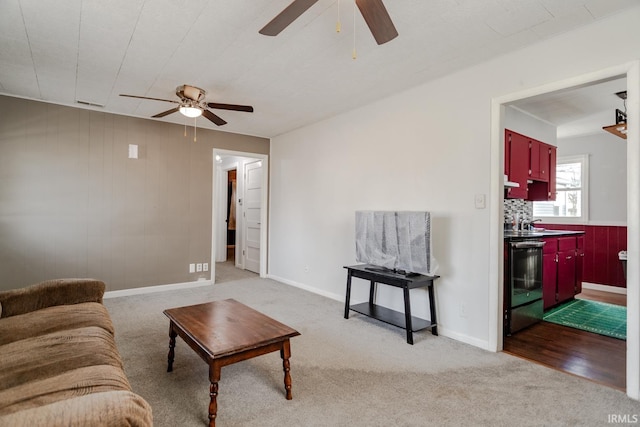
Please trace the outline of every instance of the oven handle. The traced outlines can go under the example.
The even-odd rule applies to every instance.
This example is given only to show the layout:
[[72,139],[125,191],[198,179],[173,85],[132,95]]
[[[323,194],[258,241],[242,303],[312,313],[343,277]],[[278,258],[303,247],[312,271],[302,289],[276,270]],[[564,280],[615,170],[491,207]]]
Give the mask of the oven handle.
[[547,242],[541,241],[522,241],[518,242],[512,242],[511,245],[512,247],[517,249],[530,248],[542,248],[545,244]]

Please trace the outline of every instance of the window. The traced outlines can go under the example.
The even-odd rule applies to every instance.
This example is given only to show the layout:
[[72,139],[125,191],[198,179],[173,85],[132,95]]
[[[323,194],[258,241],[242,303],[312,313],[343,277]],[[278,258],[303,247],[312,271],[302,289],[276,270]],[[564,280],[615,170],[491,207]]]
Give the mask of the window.
[[549,220],[553,218],[552,222],[586,222],[588,218],[588,155],[579,155],[581,156],[563,157],[558,158],[556,168],[556,189],[557,193],[555,201],[543,202],[533,202],[533,213],[534,217]]

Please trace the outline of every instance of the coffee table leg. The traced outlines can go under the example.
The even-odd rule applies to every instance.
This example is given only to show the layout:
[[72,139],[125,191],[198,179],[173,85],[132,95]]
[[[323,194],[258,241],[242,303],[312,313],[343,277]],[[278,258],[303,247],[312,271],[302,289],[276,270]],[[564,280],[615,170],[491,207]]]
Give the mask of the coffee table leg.
[[221,374],[221,366],[215,361],[211,363],[209,371],[210,385],[210,391],[209,418],[209,427],[215,427],[215,419],[217,415],[217,406],[218,384]]
[[171,321],[170,325],[169,338],[170,336],[169,346],[168,361],[168,365],[167,372],[172,372],[172,368],[174,359],[174,351],[176,340],[177,333],[175,331],[173,327],[173,323]]
[[286,399],[291,401],[292,397],[292,386],[290,372],[290,363],[289,359],[291,354],[290,353],[290,342],[287,338],[282,344],[282,348],[280,352],[283,360],[284,382],[286,393]]

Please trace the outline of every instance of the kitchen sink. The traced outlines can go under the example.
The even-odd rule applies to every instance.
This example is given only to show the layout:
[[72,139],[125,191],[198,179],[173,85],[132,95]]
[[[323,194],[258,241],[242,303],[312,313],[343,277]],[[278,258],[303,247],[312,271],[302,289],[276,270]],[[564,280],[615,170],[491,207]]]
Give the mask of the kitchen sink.
[[516,237],[519,236],[539,236],[543,233],[539,231],[517,230],[519,231],[505,231],[504,234],[506,236]]
[[504,237],[536,237],[540,238],[548,236],[564,234],[568,235],[575,234],[581,234],[577,231],[565,230],[552,230],[546,229],[544,230],[504,230]]

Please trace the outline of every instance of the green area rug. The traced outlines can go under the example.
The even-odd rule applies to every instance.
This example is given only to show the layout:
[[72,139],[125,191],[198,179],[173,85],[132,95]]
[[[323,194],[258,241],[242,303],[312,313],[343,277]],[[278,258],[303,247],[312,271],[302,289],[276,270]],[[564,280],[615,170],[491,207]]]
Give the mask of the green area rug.
[[576,299],[552,309],[545,313],[543,319],[546,321],[562,325],[619,339],[626,340],[626,307],[600,302],[580,299]]

